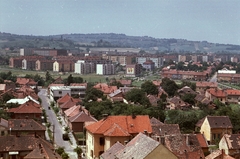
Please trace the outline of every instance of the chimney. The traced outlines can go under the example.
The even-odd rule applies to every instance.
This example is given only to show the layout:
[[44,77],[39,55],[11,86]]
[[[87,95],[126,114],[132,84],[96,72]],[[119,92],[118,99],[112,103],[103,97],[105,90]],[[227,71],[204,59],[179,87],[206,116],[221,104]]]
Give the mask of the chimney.
[[147,135],[148,135],[147,130],[144,130],[144,134]]

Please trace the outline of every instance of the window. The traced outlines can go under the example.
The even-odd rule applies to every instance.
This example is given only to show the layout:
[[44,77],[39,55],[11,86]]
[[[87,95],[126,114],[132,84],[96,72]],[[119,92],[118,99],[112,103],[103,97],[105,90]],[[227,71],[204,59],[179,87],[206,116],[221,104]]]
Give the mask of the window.
[[100,137],[100,145],[104,145],[105,143],[105,141],[104,137]]
[[91,150],[90,156],[93,157],[93,150]]
[[62,94],[62,91],[59,91],[59,94]]
[[3,131],[1,131],[1,136],[4,136],[5,134],[5,132]]

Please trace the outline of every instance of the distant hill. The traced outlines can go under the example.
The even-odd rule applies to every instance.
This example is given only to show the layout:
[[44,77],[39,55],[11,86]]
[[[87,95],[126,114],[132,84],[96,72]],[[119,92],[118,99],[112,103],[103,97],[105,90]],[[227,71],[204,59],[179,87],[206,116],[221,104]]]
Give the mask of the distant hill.
[[128,36],[124,34],[107,33],[91,34],[64,34],[60,35],[40,36],[19,35],[7,33],[0,33],[0,48],[9,47],[18,47],[43,48],[56,48],[75,49],[81,47],[88,47],[90,48],[95,47],[116,48],[114,47],[123,48],[136,48],[144,50],[152,53],[159,52],[177,52],[181,53],[186,52],[191,52],[195,53],[202,52],[221,52],[240,53],[240,45],[224,44],[212,43],[205,41],[190,41],[183,39],[163,39],[155,38],[147,36]]

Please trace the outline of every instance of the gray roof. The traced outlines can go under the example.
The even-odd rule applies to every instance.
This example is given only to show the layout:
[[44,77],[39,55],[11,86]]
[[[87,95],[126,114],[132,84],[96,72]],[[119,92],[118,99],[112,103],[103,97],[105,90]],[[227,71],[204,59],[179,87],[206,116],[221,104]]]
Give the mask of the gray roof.
[[125,146],[120,143],[121,142],[116,142],[115,144],[106,151],[99,157],[102,159],[114,159],[115,158],[115,154],[120,150],[122,150]]
[[120,151],[116,154],[116,157],[119,159],[143,159],[148,155],[157,147],[161,144],[160,143],[145,135],[141,133],[140,133],[135,137]]

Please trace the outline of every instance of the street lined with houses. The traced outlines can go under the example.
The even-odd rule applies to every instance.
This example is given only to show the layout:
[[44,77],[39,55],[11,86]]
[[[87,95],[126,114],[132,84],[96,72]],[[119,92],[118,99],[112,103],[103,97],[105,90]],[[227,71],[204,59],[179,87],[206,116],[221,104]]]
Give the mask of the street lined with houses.
[[[77,155],[75,151],[74,153],[74,148],[78,147],[77,146],[75,139],[72,133],[70,131],[69,134],[72,145],[69,141],[64,141],[62,137],[64,133],[64,128],[66,125],[65,120],[64,122],[63,117],[60,116],[62,122],[62,126],[59,122],[56,115],[52,109],[49,109],[50,105],[50,101],[48,97],[47,96],[47,90],[45,89],[40,89],[40,91],[38,94],[41,99],[43,108],[47,111],[46,112],[48,118],[48,122],[51,123],[51,129],[54,133],[54,144],[56,147],[56,148],[60,147],[64,147],[65,151],[66,152],[68,153],[70,158],[73,159],[77,159]],[[54,131],[53,129],[54,126]]]

